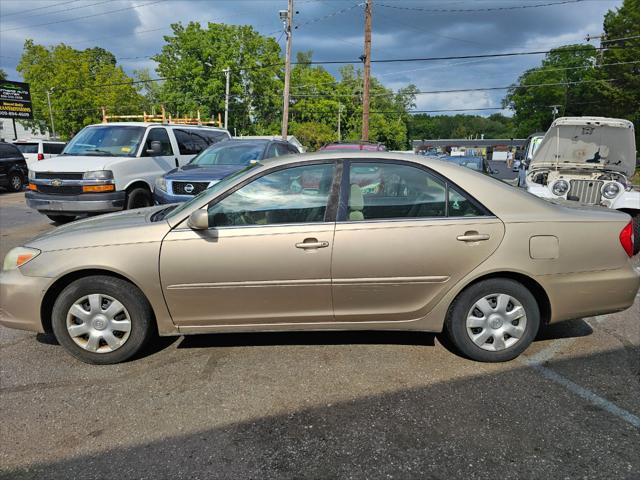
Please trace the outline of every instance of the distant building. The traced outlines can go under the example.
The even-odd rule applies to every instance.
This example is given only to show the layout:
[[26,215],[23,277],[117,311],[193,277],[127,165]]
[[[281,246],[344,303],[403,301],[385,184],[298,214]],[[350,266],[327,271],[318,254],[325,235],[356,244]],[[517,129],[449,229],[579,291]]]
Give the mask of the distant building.
[[494,159],[494,153],[497,153],[495,160],[506,160],[506,151],[520,149],[524,144],[527,139],[490,139],[431,139],[413,140],[412,145],[414,152],[419,154],[424,151],[429,151],[438,150],[451,155],[480,155],[490,160]]
[[36,130],[34,131],[27,128],[18,121],[15,122],[15,133],[12,119],[4,118],[0,118],[0,141],[5,141],[10,142],[16,139],[49,139],[49,135],[48,131],[43,134]]
[[[238,139],[269,140],[279,140],[283,139],[281,135],[268,135],[258,136],[256,135],[242,136],[233,137]],[[296,146],[301,152],[307,151],[300,141],[293,135],[289,135],[287,138],[288,142]]]

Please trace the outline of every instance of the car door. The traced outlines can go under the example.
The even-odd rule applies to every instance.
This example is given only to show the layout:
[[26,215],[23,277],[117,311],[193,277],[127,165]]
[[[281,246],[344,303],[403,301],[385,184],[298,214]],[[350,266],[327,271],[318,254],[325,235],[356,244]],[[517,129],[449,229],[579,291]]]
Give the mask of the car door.
[[503,223],[454,184],[427,169],[405,161],[347,161],[343,179],[340,206],[335,232],[332,265],[333,296],[335,320],[341,322],[374,321],[408,321],[424,317],[448,289],[486,259],[498,246],[504,233]]
[[[307,163],[269,171],[233,191],[224,193],[207,206],[210,229],[193,231],[185,222],[168,234],[163,241],[160,260],[160,273],[163,291],[174,322],[179,326],[208,328],[213,326],[329,322],[333,319],[330,275],[331,255],[335,222],[335,205],[338,193],[337,185],[332,188],[336,167],[333,163]],[[303,188],[310,178],[317,178],[316,188]]]

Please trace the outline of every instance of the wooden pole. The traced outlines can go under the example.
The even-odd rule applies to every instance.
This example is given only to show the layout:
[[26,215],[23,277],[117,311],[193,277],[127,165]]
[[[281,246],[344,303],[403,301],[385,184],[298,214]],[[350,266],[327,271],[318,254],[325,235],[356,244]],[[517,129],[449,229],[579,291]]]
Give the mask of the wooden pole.
[[293,11],[293,0],[288,0],[288,5],[287,18],[285,28],[285,32],[287,36],[285,69],[285,74],[283,102],[282,135],[282,140],[287,140],[288,136],[288,123],[289,109],[290,85],[291,63],[292,33]]
[[372,17],[372,0],[366,0],[365,7],[365,28],[364,51],[364,67],[363,90],[362,132],[361,141],[369,141],[370,96],[370,84],[371,52],[371,39]]

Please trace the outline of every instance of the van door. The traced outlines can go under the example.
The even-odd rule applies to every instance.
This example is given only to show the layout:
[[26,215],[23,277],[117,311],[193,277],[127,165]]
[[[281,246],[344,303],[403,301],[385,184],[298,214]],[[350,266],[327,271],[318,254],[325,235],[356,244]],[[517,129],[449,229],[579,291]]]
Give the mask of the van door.
[[[140,158],[133,162],[128,162],[127,166],[131,165],[136,170],[128,173],[130,176],[144,179],[152,188],[156,178],[163,175],[175,167],[175,157],[169,136],[165,127],[152,127],[147,132],[147,136],[143,143],[140,154]],[[154,155],[151,151],[151,144],[154,140],[160,142],[161,150],[159,155]]]

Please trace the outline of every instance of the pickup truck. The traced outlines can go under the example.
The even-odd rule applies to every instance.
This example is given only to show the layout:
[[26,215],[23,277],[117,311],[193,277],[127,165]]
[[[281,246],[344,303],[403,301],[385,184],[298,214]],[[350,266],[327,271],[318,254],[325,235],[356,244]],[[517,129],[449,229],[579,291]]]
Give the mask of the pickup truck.
[[67,144],[61,155],[30,165],[28,190],[25,195],[28,206],[44,214],[56,223],[66,223],[81,215],[89,215],[145,207],[153,205],[152,193],[156,178],[175,168],[186,164],[198,153],[210,145],[231,138],[227,130],[212,127],[188,125],[130,122],[89,125],[82,130]]

